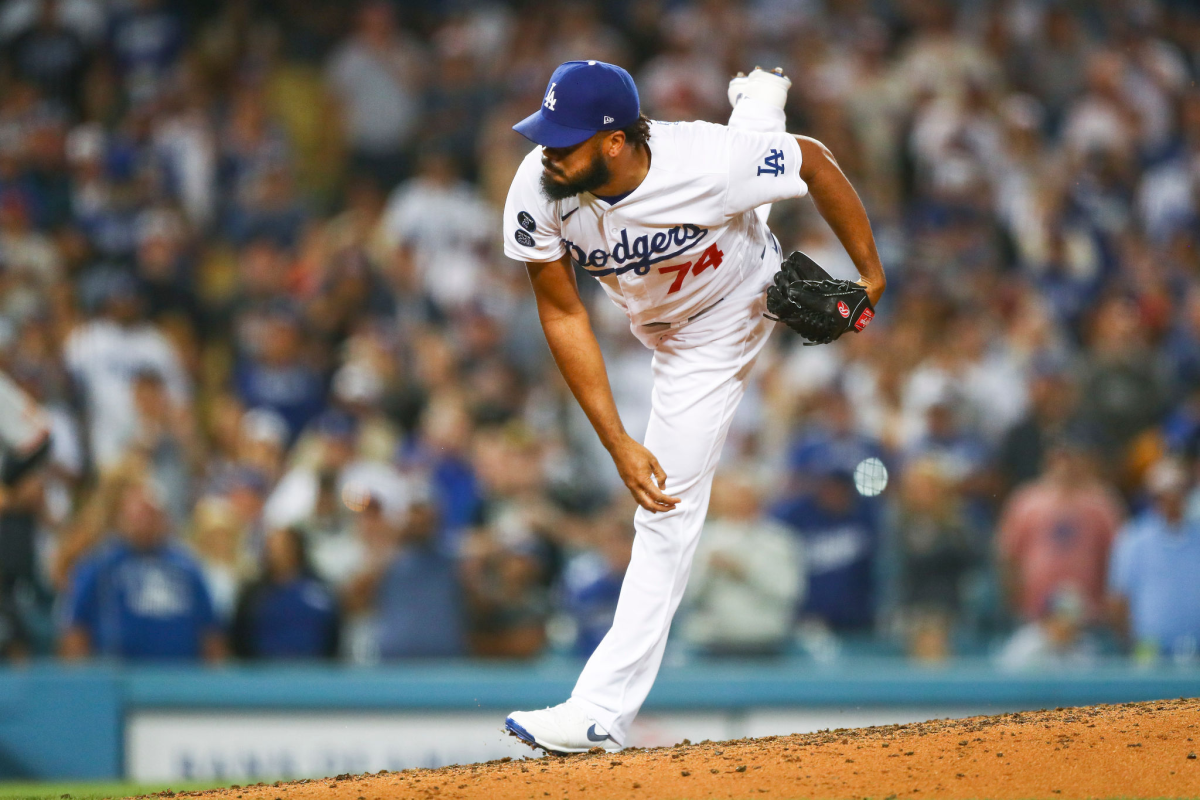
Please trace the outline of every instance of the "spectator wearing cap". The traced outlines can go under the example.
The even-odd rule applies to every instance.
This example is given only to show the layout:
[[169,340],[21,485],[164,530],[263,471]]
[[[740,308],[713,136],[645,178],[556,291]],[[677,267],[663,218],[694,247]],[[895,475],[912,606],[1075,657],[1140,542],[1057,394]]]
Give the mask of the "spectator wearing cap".
[[1000,568],[1012,606],[1023,620],[1038,619],[1046,610],[1053,594],[1063,588],[1078,592],[1083,599],[1087,620],[1095,620],[1102,607],[1111,545],[1124,516],[1120,502],[1113,489],[1096,475],[1093,452],[1085,441],[1062,438],[1049,447],[1042,476],[1012,494],[1001,511],[997,540]]
[[1146,487],[1151,499],[1150,506],[1123,528],[1113,548],[1108,584],[1114,622],[1133,644],[1136,655],[1150,659],[1160,655],[1195,658],[1200,642],[1200,531],[1200,522],[1185,517],[1186,496],[1191,486],[1185,464],[1173,457],[1157,462],[1147,473]]
[[63,607],[63,628],[60,648],[64,657],[75,659],[96,656],[136,660],[219,660],[225,653],[225,640],[200,566],[191,554],[172,540],[170,524],[154,486],[143,477],[133,477],[111,494],[112,508],[101,515],[115,517],[114,533],[73,569]]
[[853,481],[854,464],[826,462],[811,491],[777,502],[771,515],[789,526],[802,543],[808,590],[798,610],[800,616],[812,618],[837,631],[862,631],[873,625],[876,590],[874,578],[876,559],[880,541],[878,511],[874,504],[857,493]]
[[293,441],[308,422],[317,416],[325,407],[325,386],[321,375],[311,364],[306,352],[306,336],[300,316],[280,305],[268,314],[259,333],[257,352],[245,356],[237,366],[234,382],[239,397],[246,407],[272,409],[286,421]]
[[804,599],[806,578],[802,543],[788,528],[762,514],[758,485],[750,475],[733,472],[716,477],[708,518],[693,560],[693,569],[682,604],[685,613],[682,630],[685,640],[703,651],[717,655],[756,655],[780,653],[787,644],[796,615],[796,608]]
[[[363,560],[363,569],[348,586],[344,595],[347,611],[368,617],[376,655],[384,660],[460,656],[466,653],[466,634],[463,602],[464,594],[456,561],[438,550],[435,540],[436,522],[434,509],[422,492],[417,492],[394,471],[376,464],[377,469],[363,470],[346,480],[345,500],[357,513],[358,536],[368,557]],[[356,659],[363,659],[363,642],[351,625],[349,646]]]
[[100,314],[71,330],[63,346],[63,357],[68,370],[83,395],[91,460],[102,469],[119,460],[136,434],[137,424],[133,392],[133,376],[151,369],[161,377],[168,401],[179,410],[191,400],[191,388],[176,347],[157,326],[143,320],[141,299],[136,282],[127,273],[112,269],[96,270],[85,278],[80,288],[85,298]]
[[307,546],[303,533],[293,528],[284,528],[268,533],[263,551],[261,576],[243,589],[240,595],[231,634],[233,654],[245,659],[262,660],[334,658],[338,652],[340,622],[337,600],[331,588],[316,576],[308,559]]

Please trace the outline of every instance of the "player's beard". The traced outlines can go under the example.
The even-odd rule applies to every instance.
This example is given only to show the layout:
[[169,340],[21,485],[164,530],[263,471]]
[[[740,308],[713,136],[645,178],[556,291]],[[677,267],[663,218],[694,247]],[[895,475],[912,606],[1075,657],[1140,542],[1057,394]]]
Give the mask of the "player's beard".
[[589,192],[609,182],[611,178],[611,173],[607,162],[602,154],[597,153],[584,171],[571,180],[563,182],[552,177],[550,173],[544,170],[541,176],[541,189],[544,195],[552,201],[562,200],[579,194],[583,192]]

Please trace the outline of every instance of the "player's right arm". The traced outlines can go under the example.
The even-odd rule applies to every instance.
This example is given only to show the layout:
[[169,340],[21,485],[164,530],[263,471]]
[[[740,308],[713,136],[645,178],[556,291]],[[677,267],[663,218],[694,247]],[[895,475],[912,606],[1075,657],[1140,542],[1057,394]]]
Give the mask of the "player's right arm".
[[579,295],[574,270],[567,254],[557,260],[545,262],[525,262],[535,295],[539,318],[551,353],[569,388],[592,424],[605,448],[610,452],[621,478],[637,502],[649,512],[671,511],[679,501],[663,492],[667,476],[655,456],[646,448],[627,434],[621,422],[612,393],[600,348],[592,329],[587,311]]
[[540,320],[552,355],[563,377],[613,459],[618,472],[638,504],[652,512],[671,511],[679,500],[664,494],[666,474],[652,453],[626,433],[616,409],[602,355],[585,306],[580,299],[573,266],[562,236],[560,209],[540,192],[541,148],[534,148],[523,160],[511,185],[503,213],[504,252],[509,258],[526,264],[535,295]]

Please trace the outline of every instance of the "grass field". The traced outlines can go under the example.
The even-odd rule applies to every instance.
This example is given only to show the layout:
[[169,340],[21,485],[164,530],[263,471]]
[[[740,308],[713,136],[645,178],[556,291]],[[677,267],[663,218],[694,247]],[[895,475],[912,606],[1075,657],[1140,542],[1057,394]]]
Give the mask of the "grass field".
[[176,792],[218,788],[225,784],[178,782],[171,784],[140,784],[125,782],[84,782],[42,783],[0,782],[0,800],[98,800],[122,798],[156,793],[169,789]]

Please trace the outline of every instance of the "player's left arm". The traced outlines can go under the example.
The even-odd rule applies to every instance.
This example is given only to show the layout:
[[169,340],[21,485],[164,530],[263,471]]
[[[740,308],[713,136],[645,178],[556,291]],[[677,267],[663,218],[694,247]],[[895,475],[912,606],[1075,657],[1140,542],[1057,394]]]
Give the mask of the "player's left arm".
[[829,225],[851,258],[861,277],[860,282],[865,288],[872,307],[877,305],[886,287],[886,280],[867,214],[857,193],[826,146],[817,140],[803,136],[795,136],[802,155],[799,177],[806,183],[818,211]]

